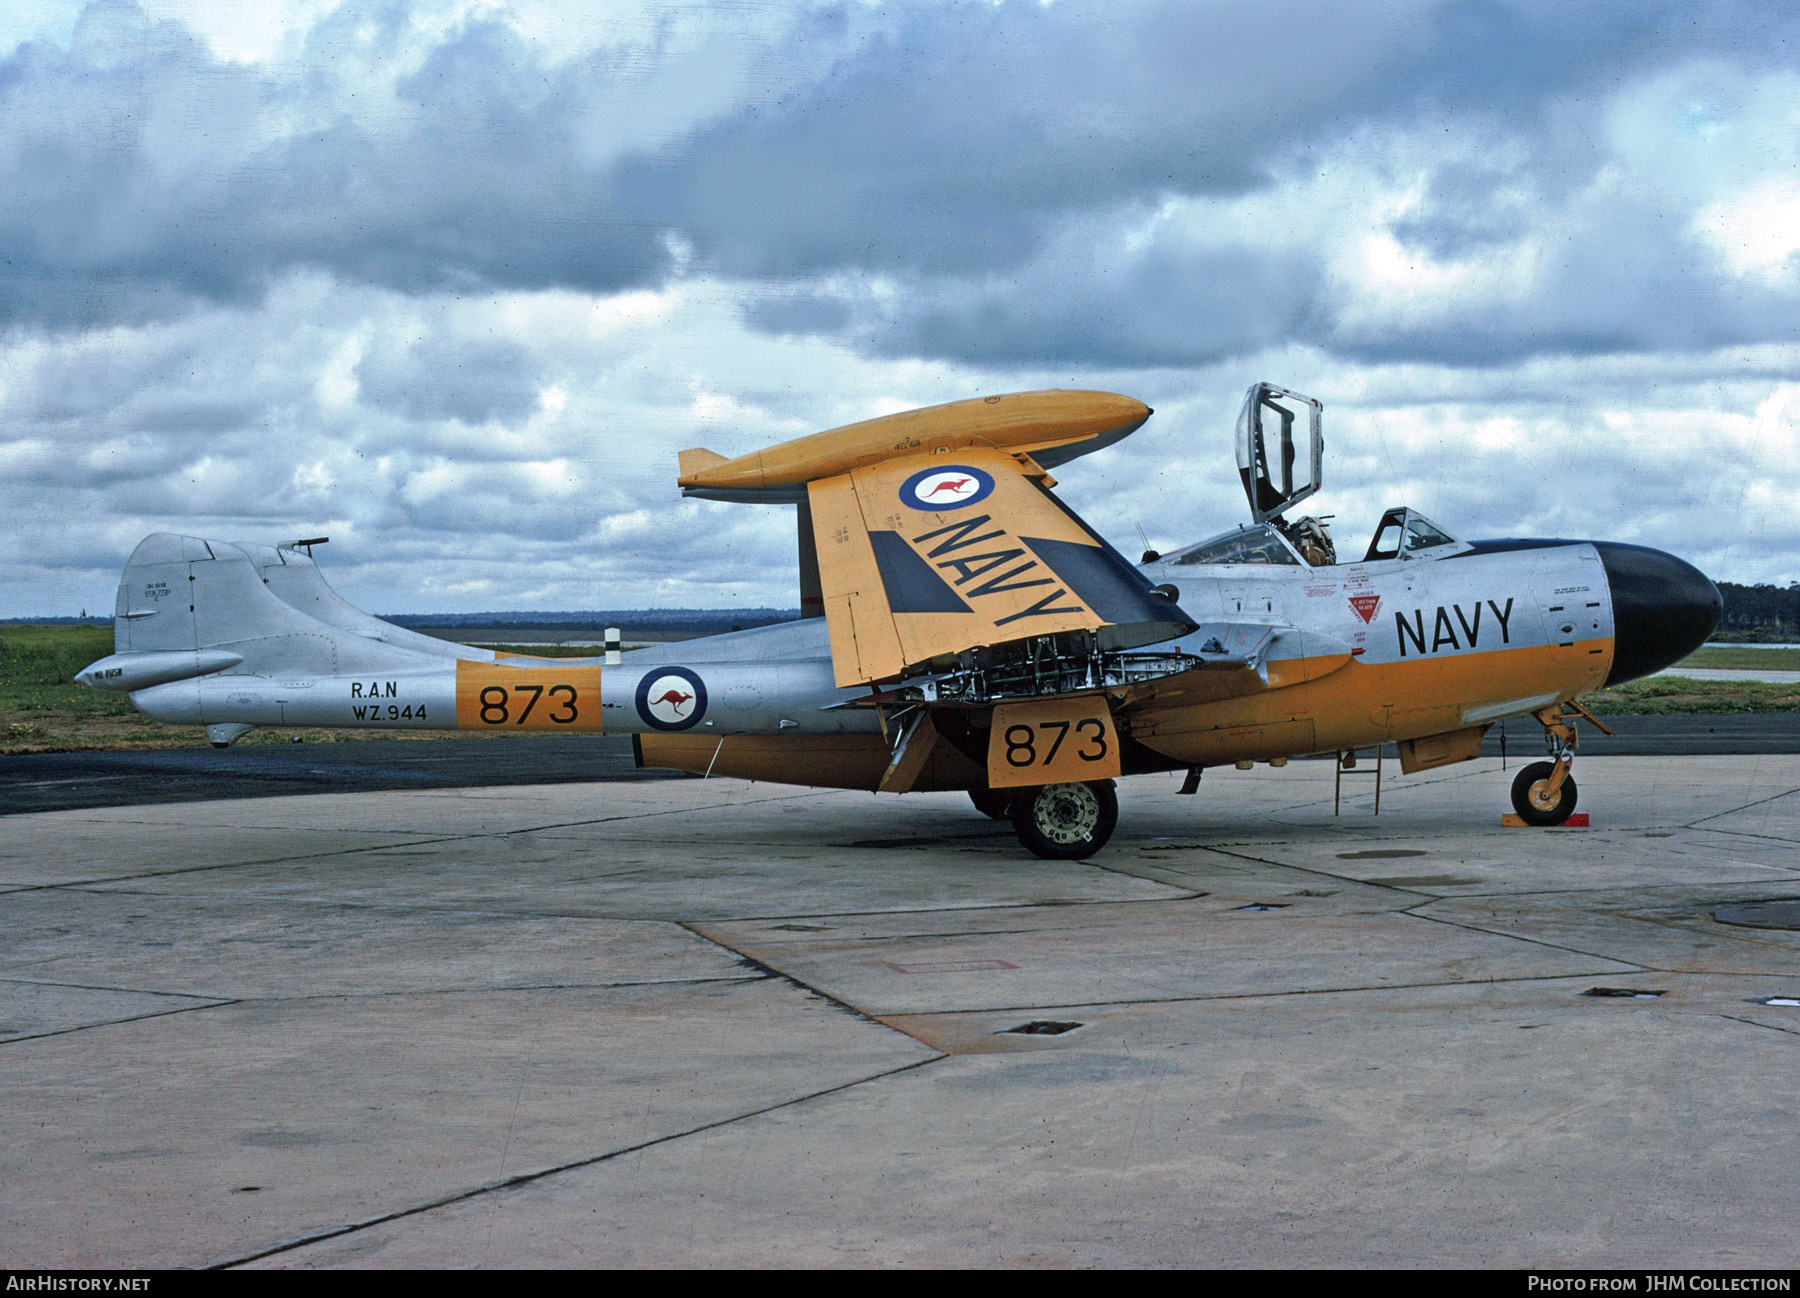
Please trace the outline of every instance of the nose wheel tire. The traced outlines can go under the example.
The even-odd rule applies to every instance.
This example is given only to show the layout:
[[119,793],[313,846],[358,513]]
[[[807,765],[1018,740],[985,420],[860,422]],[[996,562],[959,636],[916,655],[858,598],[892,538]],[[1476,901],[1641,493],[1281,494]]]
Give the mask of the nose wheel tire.
[[1014,798],[1015,791],[1010,789],[971,789],[968,794],[975,808],[985,816],[995,821],[1006,821],[1010,819],[1011,806]]
[[1511,796],[1515,811],[1527,824],[1537,826],[1554,826],[1564,824],[1576,808],[1578,793],[1573,776],[1566,776],[1553,798],[1549,793],[1550,780],[1555,768],[1553,763],[1547,761],[1530,764],[1522,769],[1513,782]]
[[1110,781],[1053,785],[1017,790],[1012,796],[1011,818],[1018,840],[1031,852],[1043,859],[1083,859],[1095,853],[1108,841],[1117,823],[1117,798]]

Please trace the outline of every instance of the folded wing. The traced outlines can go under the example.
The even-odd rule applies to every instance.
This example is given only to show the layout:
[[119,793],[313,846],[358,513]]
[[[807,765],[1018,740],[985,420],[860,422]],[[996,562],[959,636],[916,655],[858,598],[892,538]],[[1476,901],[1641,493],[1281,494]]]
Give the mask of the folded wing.
[[889,460],[807,484],[835,673],[840,686],[891,680],[963,651],[1070,631],[1093,631],[1103,649],[1127,649],[1182,635],[1196,623],[1174,603],[1155,593],[1147,580],[1049,491],[1037,466],[995,449],[969,448],[950,456],[918,456]]

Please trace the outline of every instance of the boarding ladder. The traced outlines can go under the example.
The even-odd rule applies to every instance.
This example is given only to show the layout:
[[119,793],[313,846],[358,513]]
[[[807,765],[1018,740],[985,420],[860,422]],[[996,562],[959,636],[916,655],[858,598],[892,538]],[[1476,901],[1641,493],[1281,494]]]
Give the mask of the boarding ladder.
[[1357,750],[1344,750],[1337,755],[1334,789],[1334,816],[1340,815],[1342,783],[1345,778],[1373,777],[1375,781],[1374,814],[1379,815],[1382,768],[1382,761],[1385,744],[1378,744],[1374,751],[1375,755],[1373,770],[1357,765]]

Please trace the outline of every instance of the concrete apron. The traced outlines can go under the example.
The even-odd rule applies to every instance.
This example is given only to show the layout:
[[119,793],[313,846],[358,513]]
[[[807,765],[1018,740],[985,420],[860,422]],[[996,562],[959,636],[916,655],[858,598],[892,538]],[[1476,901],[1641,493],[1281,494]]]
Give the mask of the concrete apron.
[[[1799,933],[1716,923],[1718,904],[1800,894],[1800,757],[1585,758],[1576,767],[1591,831],[1500,830],[1508,778],[1491,759],[1384,783],[1379,819],[1364,794],[1335,820],[1328,763],[1208,773],[1197,798],[1158,776],[1123,781],[1120,834],[1090,863],[1039,862],[956,795],[886,798],[716,780],[303,797],[10,816],[0,855],[0,1054],[9,1084],[0,1145],[0,1261],[8,1266],[369,1265],[1225,1265],[1794,1266],[1789,1200],[1800,1009],[1759,1003],[1800,994]],[[1661,996],[1586,996],[1596,986]]]

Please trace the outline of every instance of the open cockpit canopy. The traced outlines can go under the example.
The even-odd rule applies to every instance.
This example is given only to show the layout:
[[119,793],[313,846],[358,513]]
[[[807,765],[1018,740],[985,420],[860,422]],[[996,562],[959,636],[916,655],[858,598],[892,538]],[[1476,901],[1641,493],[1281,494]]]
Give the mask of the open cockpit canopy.
[[[1236,425],[1236,454],[1240,476],[1250,504],[1253,522],[1165,555],[1147,549],[1143,562],[1171,566],[1231,565],[1327,568],[1341,562],[1326,523],[1332,516],[1284,518],[1289,508],[1319,492],[1322,484],[1322,406],[1319,401],[1263,381],[1249,387]],[[1399,506],[1384,513],[1362,563],[1400,559],[1437,559],[1471,549],[1414,509]]]
[[[1256,383],[1249,388],[1236,427],[1236,456],[1241,477],[1255,524],[1278,519],[1287,509],[1319,491],[1322,480],[1321,402],[1268,383]],[[1306,449],[1295,445],[1295,423],[1304,416]]]
[[1437,558],[1460,552],[1468,548],[1468,543],[1457,540],[1420,513],[1407,507],[1396,507],[1385,512],[1379,523],[1363,562],[1369,562],[1399,558]]

